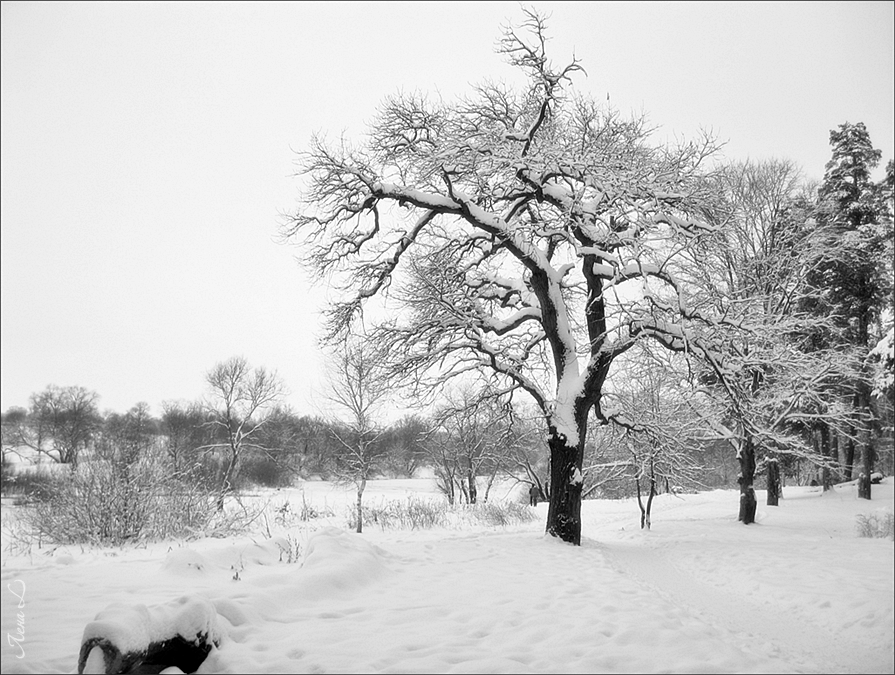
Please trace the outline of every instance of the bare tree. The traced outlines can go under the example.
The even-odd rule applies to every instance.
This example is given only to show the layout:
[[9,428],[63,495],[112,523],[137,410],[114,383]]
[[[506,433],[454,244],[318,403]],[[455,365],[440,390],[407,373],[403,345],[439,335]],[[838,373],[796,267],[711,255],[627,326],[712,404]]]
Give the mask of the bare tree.
[[481,83],[468,97],[451,104],[402,93],[384,101],[363,147],[332,147],[318,137],[301,157],[302,173],[307,180],[302,206],[284,232],[302,241],[309,263],[342,294],[331,306],[327,324],[329,339],[338,341],[371,298],[380,296],[399,301],[407,312],[393,314],[370,332],[387,349],[394,371],[415,377],[421,391],[435,391],[450,377],[476,369],[491,372],[495,389],[521,389],[531,396],[543,416],[551,458],[551,493],[546,532],[579,545],[583,450],[591,412],[601,424],[607,420],[601,408],[603,386],[614,360],[640,339],[661,338],[667,346],[700,355],[706,350],[686,325],[702,319],[687,312],[683,289],[668,271],[668,262],[710,229],[700,216],[707,197],[701,166],[716,147],[708,136],[673,147],[652,146],[644,119],[626,119],[592,99],[571,93],[571,76],[583,70],[576,60],[557,67],[547,57],[545,20],[527,9],[520,30],[506,27],[498,50],[526,77],[527,86],[518,92],[498,83]]
[[[650,529],[653,499],[662,491],[669,493],[681,488],[701,487],[700,477],[704,469],[696,459],[694,451],[703,435],[701,420],[691,412],[686,402],[692,393],[679,373],[679,363],[674,363],[663,354],[635,360],[631,359],[624,383],[616,388],[611,397],[622,412],[617,417],[616,442],[629,456],[626,468],[627,478],[633,479],[638,503],[641,513],[641,529]],[[646,504],[642,498],[646,492]]]
[[376,474],[384,460],[384,446],[379,442],[384,429],[378,421],[378,415],[390,392],[390,385],[382,368],[380,355],[375,352],[372,344],[357,336],[351,336],[332,354],[327,400],[343,414],[345,418],[331,426],[331,432],[341,448],[335,459],[335,472],[339,479],[353,482],[356,488],[356,531],[361,534],[363,527],[363,496],[368,480]]
[[199,449],[208,445],[208,428],[206,424],[206,416],[201,404],[195,402],[189,403],[174,401],[165,401],[162,405],[163,412],[160,422],[160,430],[163,437],[163,445],[172,463],[172,469],[175,474],[188,468],[191,461],[195,461],[195,454]]
[[219,363],[206,374],[206,381],[212,393],[206,405],[210,419],[208,423],[219,432],[222,441],[206,445],[206,449],[223,450],[225,455],[218,495],[218,507],[223,508],[224,497],[232,490],[239,471],[241,456],[246,448],[259,447],[256,438],[267,419],[267,414],[285,394],[285,388],[278,376],[262,367],[251,369],[246,359],[242,357],[232,357],[226,361]]
[[159,423],[151,415],[147,402],[139,402],[124,414],[112,412],[106,413],[99,440],[96,446],[97,452],[111,460],[125,464],[132,464],[159,444]]
[[458,491],[462,501],[472,505],[479,501],[479,477],[485,478],[485,492],[482,501],[487,502],[491,488],[498,474],[507,472],[517,460],[517,452],[524,440],[525,435],[516,420],[512,404],[508,397],[485,388],[479,389],[466,386],[449,394],[433,415],[433,432],[429,446],[440,488],[451,504],[455,503]]
[[[9,408],[6,412],[2,413],[2,454],[3,464],[6,464],[7,454],[20,454],[20,447],[26,444],[25,440],[27,437],[28,410],[21,407],[15,406]],[[37,444],[42,445],[38,440]]]
[[387,448],[387,467],[389,474],[395,477],[413,477],[417,470],[424,465],[428,457],[426,446],[426,440],[429,435],[429,429],[428,420],[416,414],[407,414],[387,429],[382,438],[382,442]]
[[79,386],[61,387],[50,385],[42,392],[31,395],[27,418],[18,417],[14,430],[15,445],[29,447],[39,455],[45,456],[56,462],[75,467],[81,453],[89,447],[102,422],[97,406],[98,394]]

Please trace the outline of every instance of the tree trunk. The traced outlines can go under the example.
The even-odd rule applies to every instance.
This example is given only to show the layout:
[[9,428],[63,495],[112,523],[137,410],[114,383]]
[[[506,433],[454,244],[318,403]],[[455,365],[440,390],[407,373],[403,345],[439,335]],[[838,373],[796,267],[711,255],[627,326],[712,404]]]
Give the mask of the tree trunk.
[[357,485],[357,490],[356,513],[357,520],[356,533],[362,533],[363,519],[363,514],[362,499],[366,484],[366,478],[361,478],[360,482]]
[[650,490],[646,505],[645,518],[645,526],[647,530],[651,529],[651,508],[653,500],[657,493],[655,476],[653,472],[653,468],[651,466],[650,486]]
[[476,478],[471,459],[468,459],[467,474],[467,479],[469,495],[469,504],[477,504],[477,493]]
[[[861,437],[862,459],[862,470],[859,477],[858,488],[858,497],[864,499],[871,500],[871,475],[873,472],[873,465],[874,451],[872,439],[872,434],[869,422],[862,425]],[[860,404],[864,411],[870,412],[870,404],[869,395],[866,391],[862,391],[859,397]],[[862,385],[862,390],[865,389]]]
[[580,545],[581,533],[581,521],[580,517],[583,480],[581,469],[583,454],[583,441],[577,446],[569,445],[564,435],[560,435],[551,425],[548,441],[550,452],[550,500],[547,519],[546,532],[571,544]]
[[753,485],[755,469],[755,450],[751,437],[743,441],[738,457],[740,468],[740,474],[738,478],[740,489],[740,500],[738,520],[746,524],[754,523],[757,506],[757,501]]
[[649,528],[646,517],[646,509],[644,506],[642,499],[642,493],[640,481],[640,472],[638,469],[635,475],[635,481],[637,500],[638,505],[641,515],[640,521],[641,529]]
[[217,507],[219,511],[223,510],[225,496],[233,491],[233,482],[236,476],[237,464],[239,457],[238,451],[231,451],[230,457],[223,475],[217,501]]
[[843,467],[842,459],[840,455],[840,437],[837,431],[833,430],[830,434],[831,456],[835,463],[836,467],[836,471],[835,482],[840,482],[843,478],[842,465]]
[[780,493],[779,466],[777,459],[769,459],[767,466],[767,505],[772,506],[778,506]]
[[831,449],[829,429],[826,424],[821,423],[819,427],[820,443],[820,451],[825,460],[822,470],[822,483],[824,492],[831,490],[833,483],[831,466],[833,462],[833,458],[831,453]]
[[844,478],[846,482],[851,481],[853,474],[853,469],[855,454],[855,443],[853,438],[854,428],[849,428],[849,437],[846,445],[845,458],[845,474]]

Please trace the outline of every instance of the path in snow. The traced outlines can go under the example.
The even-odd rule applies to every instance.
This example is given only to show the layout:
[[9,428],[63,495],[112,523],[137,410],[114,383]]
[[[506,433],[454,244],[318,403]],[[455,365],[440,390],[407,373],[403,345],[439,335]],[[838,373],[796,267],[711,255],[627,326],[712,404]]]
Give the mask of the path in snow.
[[744,596],[731,593],[701,581],[677,565],[660,550],[648,545],[629,543],[617,543],[601,547],[614,568],[623,574],[652,589],[660,597],[674,605],[685,608],[695,616],[707,623],[722,627],[742,640],[765,646],[771,654],[777,655],[790,665],[809,672],[829,672],[860,673],[883,672],[870,668],[865,662],[873,660],[857,656],[853,658],[843,654],[839,638],[822,627],[794,622],[792,615],[777,613],[771,608],[761,609]]
[[255,602],[258,619],[266,624],[263,631],[245,633],[244,643],[226,644],[207,666],[213,672],[511,672],[515,673],[584,672],[794,672],[792,667],[764,644],[755,645],[670,598],[663,597],[650,586],[610,566],[601,546],[592,544],[576,548],[531,532],[506,534],[469,535],[435,539],[423,544],[414,537],[388,542],[388,553],[379,550],[384,570],[361,585],[352,583],[343,595],[316,598],[296,597],[289,607]]
[[806,493],[777,507],[760,507],[758,524],[746,528],[732,519],[699,518],[699,507],[666,501],[675,510],[661,514],[668,520],[652,531],[620,533],[604,523],[597,547],[614,569],[672,604],[689,610],[696,616],[737,636],[738,641],[763,647],[796,669],[811,672],[871,673],[895,673],[891,629],[893,614],[891,567],[878,565],[881,552],[891,561],[891,550],[881,551],[877,541],[855,538],[852,531],[829,531],[827,540],[818,540],[814,526],[842,527],[836,520],[824,516],[826,509],[856,508],[852,496],[835,492],[823,495]]

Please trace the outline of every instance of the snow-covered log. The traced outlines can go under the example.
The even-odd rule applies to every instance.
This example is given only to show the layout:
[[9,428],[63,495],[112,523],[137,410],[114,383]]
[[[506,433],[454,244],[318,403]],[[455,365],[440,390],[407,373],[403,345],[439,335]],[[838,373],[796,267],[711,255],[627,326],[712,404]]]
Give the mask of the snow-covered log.
[[99,613],[84,629],[78,660],[78,674],[103,673],[159,672],[168,667],[177,667],[185,673],[195,672],[204,661],[213,648],[219,646],[224,634],[214,605],[207,599],[196,596],[184,596],[172,602],[155,606],[114,604]]

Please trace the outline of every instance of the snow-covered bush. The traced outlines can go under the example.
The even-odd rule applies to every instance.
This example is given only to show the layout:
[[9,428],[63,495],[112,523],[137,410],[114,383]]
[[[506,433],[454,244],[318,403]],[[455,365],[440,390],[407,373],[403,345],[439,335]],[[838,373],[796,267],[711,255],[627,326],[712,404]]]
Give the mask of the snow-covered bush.
[[527,504],[522,504],[515,502],[490,502],[481,504],[472,505],[465,509],[465,514],[471,516],[472,520],[480,524],[495,527],[499,527],[531,521],[538,517],[535,512],[530,509]]
[[335,511],[324,501],[323,505],[313,503],[307,499],[304,491],[301,492],[301,504],[294,504],[287,499],[274,508],[274,522],[281,527],[290,527],[319,518],[330,518],[335,516]]
[[870,514],[858,514],[856,517],[856,525],[859,536],[863,537],[880,538],[891,538],[895,541],[895,512],[884,509],[880,509],[875,512]]
[[217,515],[214,495],[200,485],[189,472],[174,474],[160,453],[147,453],[130,464],[106,457],[86,458],[72,471],[53,486],[48,499],[38,503],[25,517],[36,537],[60,544],[78,543],[107,544],[193,535],[205,530]]
[[[495,527],[503,527],[537,519],[537,514],[525,504],[512,501],[479,503],[470,505],[450,505],[444,501],[435,501],[410,497],[403,500],[386,500],[374,505],[364,506],[364,525],[376,525],[383,529],[427,529],[459,523]],[[356,514],[354,509],[350,509],[348,515],[348,525],[353,529],[356,525]]]
[[[374,505],[365,505],[363,511],[364,525],[376,525],[383,529],[426,529],[440,526],[446,523],[447,504],[440,501],[432,501],[410,497],[404,500],[386,500]],[[352,506],[348,513],[348,523],[350,528],[356,528],[356,510]]]

